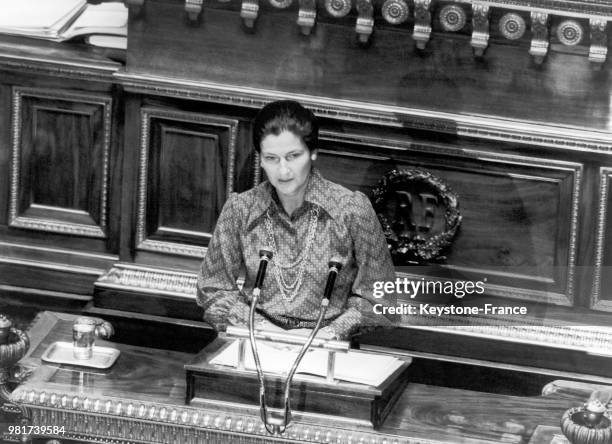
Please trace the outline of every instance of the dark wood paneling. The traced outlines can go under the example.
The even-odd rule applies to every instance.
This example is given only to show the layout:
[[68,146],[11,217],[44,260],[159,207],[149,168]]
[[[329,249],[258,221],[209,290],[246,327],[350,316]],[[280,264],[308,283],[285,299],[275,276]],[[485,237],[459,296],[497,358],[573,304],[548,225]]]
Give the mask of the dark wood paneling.
[[154,108],[143,108],[141,130],[144,135],[140,149],[140,172],[137,211],[137,249],[201,257],[210,238],[217,218],[229,193],[233,190],[236,167],[235,163],[238,120],[203,114],[190,113]]
[[[599,92],[610,90],[609,68],[594,72],[586,57],[564,53],[550,53],[542,67],[534,63],[526,45],[515,46],[492,40],[484,58],[475,58],[467,35],[434,35],[424,51],[416,51],[410,27],[379,26],[379,19],[370,45],[364,48],[358,44],[355,32],[355,17],[338,20],[327,19],[321,13],[311,36],[302,36],[296,23],[297,13],[296,3],[286,11],[263,5],[253,32],[244,32],[238,12],[223,9],[234,9],[238,5],[206,4],[201,26],[184,26],[183,3],[150,0],[144,19],[131,21],[129,30],[130,44],[127,61],[132,73],[185,79],[266,90],[326,98],[347,100],[464,114],[498,116],[526,121],[551,122],[570,126],[607,130],[610,105],[606,95]],[[206,42],[202,44],[186,44],[186,42]]]
[[385,173],[395,168],[424,168],[446,181],[458,195],[463,221],[442,271],[451,277],[461,279],[486,280],[487,284],[501,287],[488,290],[493,294],[558,304],[571,305],[573,297],[576,239],[577,196],[575,188],[580,188],[581,164],[524,156],[520,159],[515,156],[454,149],[450,146],[428,145],[414,146],[396,141],[393,149],[388,149],[389,141],[379,140],[377,145],[364,144],[364,139],[329,132],[324,138],[317,165],[328,179],[369,195]]
[[11,164],[10,226],[41,231],[103,238],[107,236],[108,212],[111,115],[111,101],[110,97],[69,92],[53,92],[40,89],[14,88],[14,105],[13,114],[15,131],[12,135],[13,151]]

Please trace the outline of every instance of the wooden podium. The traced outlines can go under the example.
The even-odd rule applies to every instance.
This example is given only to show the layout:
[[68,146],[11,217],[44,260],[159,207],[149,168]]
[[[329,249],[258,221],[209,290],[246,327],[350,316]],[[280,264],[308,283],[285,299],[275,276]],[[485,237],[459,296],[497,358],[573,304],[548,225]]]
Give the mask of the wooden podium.
[[[329,382],[326,378],[299,374],[294,377],[290,393],[293,417],[299,420],[336,423],[340,421],[363,427],[379,428],[404,390],[408,380],[408,370],[411,360],[403,357],[401,366],[376,387],[342,381]],[[234,340],[223,337],[219,337],[197,355],[193,361],[185,366],[187,383],[186,396],[186,403],[190,405],[208,407],[220,406],[231,409],[251,411],[259,409],[259,382],[255,371],[211,363],[211,360]],[[266,395],[272,411],[280,410],[283,399],[285,375],[266,373]]]

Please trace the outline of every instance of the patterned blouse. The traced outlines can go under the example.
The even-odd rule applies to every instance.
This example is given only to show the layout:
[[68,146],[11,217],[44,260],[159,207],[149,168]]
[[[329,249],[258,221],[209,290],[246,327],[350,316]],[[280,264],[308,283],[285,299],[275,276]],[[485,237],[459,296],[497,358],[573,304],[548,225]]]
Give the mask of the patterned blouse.
[[[342,263],[322,326],[332,330],[338,338],[345,339],[362,327],[387,326],[393,325],[389,319],[372,311],[375,303],[394,304],[395,295],[379,299],[373,297],[374,281],[393,281],[395,277],[393,265],[380,224],[370,202],[364,194],[351,191],[322,177],[314,168],[308,180],[303,205],[290,216],[285,212],[271,184],[267,181],[250,190],[240,194],[232,193],[222,210],[200,271],[197,284],[197,300],[204,310],[204,319],[218,330],[224,330],[227,325],[244,325],[248,323],[249,304],[260,260],[258,250],[274,245],[278,248],[268,266],[256,312],[256,321],[267,320],[283,328],[311,328],[315,326],[328,274],[328,262],[333,259]],[[282,290],[280,284],[291,285],[298,279],[300,266],[275,270],[277,264],[286,265],[296,261],[306,252],[300,287],[297,292]],[[236,282],[240,276],[244,276],[244,285],[240,290]],[[309,249],[307,244],[314,231],[314,238]]]

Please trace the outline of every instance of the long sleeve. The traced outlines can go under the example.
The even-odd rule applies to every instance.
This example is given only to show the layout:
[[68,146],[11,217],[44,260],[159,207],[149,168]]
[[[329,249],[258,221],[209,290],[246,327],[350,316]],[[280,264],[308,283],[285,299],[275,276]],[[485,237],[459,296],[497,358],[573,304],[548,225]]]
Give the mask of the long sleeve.
[[400,319],[396,316],[385,316],[373,313],[374,304],[395,305],[396,301],[396,294],[386,295],[380,299],[375,298],[373,294],[374,282],[379,281],[395,281],[394,267],[380,223],[369,200],[361,193],[355,192],[349,203],[350,213],[346,219],[352,240],[356,264],[358,269],[351,293],[347,301],[347,309],[337,318],[330,325],[338,337],[346,338],[359,329],[378,326],[391,326]]
[[[223,331],[227,325],[245,325],[248,321],[249,308],[237,285],[236,281],[243,266],[242,250],[240,245],[241,219],[237,194],[233,193],[225,204],[219,217],[206,255],[203,261],[197,280],[197,302],[204,310],[204,320],[211,324],[215,329]],[[264,319],[259,315],[255,315],[258,321]]]

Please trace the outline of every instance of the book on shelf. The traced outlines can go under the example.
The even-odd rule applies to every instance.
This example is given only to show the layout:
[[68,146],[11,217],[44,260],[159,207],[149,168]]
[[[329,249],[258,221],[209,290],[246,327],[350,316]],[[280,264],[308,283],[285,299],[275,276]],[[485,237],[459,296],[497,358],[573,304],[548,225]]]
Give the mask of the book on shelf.
[[122,2],[112,2],[93,5],[87,4],[86,0],[2,0],[2,14],[0,14],[0,33],[24,36],[55,41],[64,41],[78,36],[97,35],[109,35],[127,37],[127,30],[128,10]]
[[[395,357],[354,350],[350,350],[346,353],[336,353],[334,375],[336,379],[354,383],[377,387],[402,366],[403,361]],[[262,369],[265,373],[272,373],[284,375],[288,374],[299,352],[299,348],[294,346],[277,346],[260,342],[257,346]],[[327,366],[328,352],[320,349],[311,349],[306,354],[295,373],[314,375],[325,378],[327,372]],[[213,364],[236,367],[238,360],[238,341],[233,341],[216,355],[209,363]],[[251,370],[256,370],[254,359],[250,348],[247,344],[245,352],[245,368]]]

